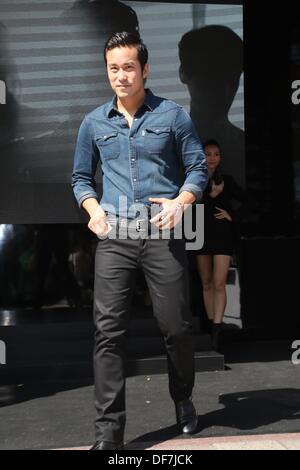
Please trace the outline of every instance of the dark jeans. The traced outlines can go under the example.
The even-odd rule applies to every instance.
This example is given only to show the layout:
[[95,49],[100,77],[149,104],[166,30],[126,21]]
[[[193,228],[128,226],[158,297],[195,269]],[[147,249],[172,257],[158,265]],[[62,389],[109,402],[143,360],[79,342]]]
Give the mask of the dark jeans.
[[123,439],[126,416],[125,411],[124,338],[126,331],[137,269],[139,266],[143,270],[151,295],[154,313],[161,331],[164,337],[167,354],[169,375],[169,389],[172,399],[176,402],[186,399],[191,395],[194,383],[194,350],[191,313],[189,308],[187,268],[184,240],[118,239],[107,238],[98,242],[95,258],[94,319],[96,329],[94,355],[95,401],[97,415],[95,421],[96,439],[115,442]]

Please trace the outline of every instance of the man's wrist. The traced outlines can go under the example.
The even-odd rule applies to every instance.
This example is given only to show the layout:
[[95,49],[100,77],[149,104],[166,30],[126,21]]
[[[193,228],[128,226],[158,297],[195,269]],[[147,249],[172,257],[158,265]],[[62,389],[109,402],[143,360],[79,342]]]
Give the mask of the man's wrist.
[[97,199],[95,198],[88,198],[84,200],[82,205],[85,210],[86,210],[90,217],[91,218],[98,214],[98,215],[103,214],[103,218],[105,215],[105,213],[101,207]]
[[91,216],[92,217],[99,216],[104,218],[106,217],[106,213],[105,212],[101,207],[100,205],[92,211]]
[[196,198],[194,194],[190,192],[186,191],[185,191],[181,193],[175,199],[176,203],[180,204],[183,210],[185,210],[188,206],[194,202],[195,202]]
[[178,200],[176,200],[176,207],[181,210],[184,210],[184,205],[186,205],[182,202]]

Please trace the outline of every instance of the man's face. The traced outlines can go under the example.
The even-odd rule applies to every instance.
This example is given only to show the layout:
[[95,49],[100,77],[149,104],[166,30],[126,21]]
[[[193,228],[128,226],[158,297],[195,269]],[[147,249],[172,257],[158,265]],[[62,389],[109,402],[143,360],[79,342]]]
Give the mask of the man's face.
[[110,83],[113,90],[119,98],[129,98],[138,95],[144,88],[144,78],[146,78],[148,71],[148,65],[146,64],[143,71],[141,69],[141,65],[138,59],[138,50],[134,47],[117,47],[107,52],[106,56],[107,60],[107,70]]

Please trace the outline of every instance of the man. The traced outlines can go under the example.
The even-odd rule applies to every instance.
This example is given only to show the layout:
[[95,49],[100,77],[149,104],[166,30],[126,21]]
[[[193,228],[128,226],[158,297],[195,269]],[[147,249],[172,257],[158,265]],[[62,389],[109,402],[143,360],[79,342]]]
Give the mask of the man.
[[[143,271],[151,294],[154,313],[165,340],[168,362],[170,395],[174,401],[178,424],[183,433],[193,433],[197,426],[197,415],[191,399],[194,382],[194,365],[191,317],[188,301],[187,266],[184,240],[173,237],[169,239],[148,237],[148,230],[154,226],[162,233],[168,229],[171,233],[182,214],[182,208],[200,198],[207,181],[207,170],[202,147],[188,114],[174,102],[156,96],[143,86],[148,74],[148,51],[137,33],[122,32],[113,34],[108,40],[104,49],[104,57],[111,87],[115,94],[113,100],[91,112],[84,118],[79,131],[75,155],[72,186],[78,202],[90,215],[88,226],[99,238],[95,258],[94,319],[96,328],[94,358],[96,422],[96,441],[91,450],[112,450],[122,448],[125,423],[125,381],[123,364],[124,358],[123,346],[136,271],[139,266]],[[103,194],[99,205],[93,177],[100,159],[103,175]],[[148,221],[143,209],[152,203],[161,210]],[[186,177],[183,186],[179,184],[179,167],[182,161]],[[131,222],[124,238],[124,221]],[[110,235],[116,227],[116,237]],[[137,213],[144,213],[143,217],[137,217]],[[124,206],[124,196],[127,202]]]

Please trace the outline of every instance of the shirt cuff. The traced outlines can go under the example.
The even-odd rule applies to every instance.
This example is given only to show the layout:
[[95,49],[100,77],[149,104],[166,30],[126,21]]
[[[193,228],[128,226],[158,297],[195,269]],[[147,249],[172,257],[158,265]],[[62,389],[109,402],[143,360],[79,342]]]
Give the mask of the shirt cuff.
[[185,191],[191,192],[196,197],[196,201],[200,201],[202,197],[203,192],[201,188],[199,186],[189,183],[187,183],[182,186],[179,191],[179,194]]
[[83,201],[89,198],[94,198],[98,200],[98,194],[96,192],[92,192],[92,191],[90,192],[82,193],[78,198],[78,204],[81,209],[82,205]]

